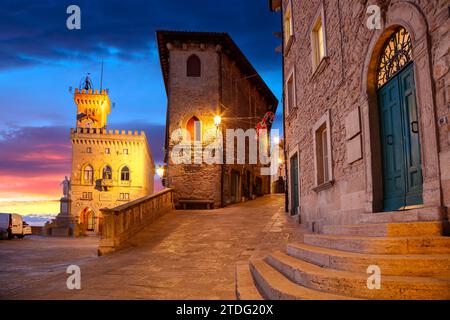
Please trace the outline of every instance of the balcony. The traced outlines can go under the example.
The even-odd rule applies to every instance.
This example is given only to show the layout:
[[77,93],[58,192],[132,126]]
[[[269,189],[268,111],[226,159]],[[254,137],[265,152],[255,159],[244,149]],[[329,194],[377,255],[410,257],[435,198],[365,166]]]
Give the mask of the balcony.
[[111,179],[102,179],[101,182],[101,187],[105,190],[107,190],[113,187],[113,180]]

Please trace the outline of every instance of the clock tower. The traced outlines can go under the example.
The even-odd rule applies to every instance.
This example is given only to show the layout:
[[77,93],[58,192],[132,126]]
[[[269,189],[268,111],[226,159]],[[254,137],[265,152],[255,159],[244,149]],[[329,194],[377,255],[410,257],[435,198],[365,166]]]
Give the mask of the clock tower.
[[106,90],[95,90],[88,75],[80,88],[75,89],[74,97],[74,101],[77,106],[77,128],[82,128],[105,129],[107,124],[107,117],[110,112],[110,100]]

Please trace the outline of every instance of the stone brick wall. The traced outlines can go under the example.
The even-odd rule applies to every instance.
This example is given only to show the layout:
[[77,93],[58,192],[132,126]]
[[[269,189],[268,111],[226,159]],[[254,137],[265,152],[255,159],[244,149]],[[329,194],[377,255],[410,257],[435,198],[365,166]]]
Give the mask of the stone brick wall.
[[[449,61],[449,43],[450,27],[448,1],[352,1],[348,0],[332,1],[313,0],[307,1],[283,0],[284,8],[292,3],[295,39],[285,54],[285,76],[295,68],[296,92],[296,109],[286,116],[286,146],[288,153],[298,147],[300,158],[300,206],[302,219],[309,228],[319,230],[325,225],[357,222],[358,213],[378,211],[380,187],[376,182],[382,174],[380,166],[374,160],[376,152],[376,140],[372,132],[377,130],[373,125],[373,110],[366,85],[372,76],[368,71],[367,60],[389,30],[369,30],[365,24],[369,15],[365,12],[370,4],[384,4],[384,25],[387,29],[394,23],[400,9],[404,16],[410,15],[411,25],[423,18],[428,27],[431,82],[435,91],[431,92],[435,103],[427,113],[435,116],[422,135],[422,145],[431,145],[432,149],[421,151],[437,158],[439,150],[440,165],[436,165],[432,156],[424,155],[424,168],[433,172],[440,171],[440,178],[430,173],[425,179],[425,205],[450,205],[450,165],[449,124],[437,124],[440,118],[449,117],[450,90]],[[314,192],[315,182],[313,126],[328,109],[331,115],[332,158],[334,185],[326,190]],[[323,6],[328,57],[314,74],[311,56],[311,28],[321,6]],[[360,128],[356,136],[358,140],[348,140],[348,131],[355,130],[345,123],[350,116],[357,117],[359,112]],[[420,46],[427,41],[425,36],[416,41],[416,51],[423,61]],[[424,71],[416,75],[423,84],[427,81],[427,70],[424,66]],[[433,147],[432,131],[434,127],[439,138],[437,147]],[[418,88],[418,103],[426,100],[422,91]],[[421,35],[420,28],[416,25],[416,36]],[[444,201],[438,200],[440,193]],[[424,123],[428,116],[422,116]]]
[[[112,208],[149,195],[153,193],[153,179],[155,172],[153,159],[144,133],[106,130],[95,129],[84,129],[78,128],[77,130],[71,129],[72,151],[71,200],[71,214],[77,218],[84,209],[89,208],[94,211],[96,220],[96,231],[98,231],[100,219],[100,209],[107,208]],[[107,190],[99,190],[98,181],[102,179],[102,170],[107,164],[112,168],[112,187]],[[88,164],[94,168],[93,184],[86,184],[83,180],[83,170]],[[130,170],[130,182],[120,182],[120,171],[124,166],[128,166]],[[129,193],[130,200],[119,200],[119,193]],[[92,192],[92,200],[83,199],[83,192]],[[106,147],[110,150],[110,154],[106,154]],[[88,148],[92,149],[90,153],[86,152]],[[128,155],[123,151],[128,149]]]
[[[254,165],[224,165],[190,164],[175,164],[171,156],[171,151],[180,141],[171,139],[172,132],[179,129],[186,129],[187,122],[194,116],[200,120],[202,125],[202,148],[206,147],[212,143],[217,132],[214,122],[214,117],[219,114],[222,118],[220,129],[225,135],[225,129],[244,129],[255,128],[256,124],[262,119],[269,108],[269,103],[264,99],[262,94],[248,77],[252,77],[256,75],[245,74],[233,59],[228,54],[227,48],[223,48],[221,44],[208,42],[202,43],[185,41],[167,44],[170,51],[170,60],[168,88],[168,112],[167,125],[169,137],[168,172],[168,186],[174,189],[175,204],[181,199],[212,199],[216,208],[231,203],[231,183],[230,176],[233,169],[243,176],[248,170],[251,174],[251,180],[249,184],[253,187],[256,177],[260,175],[259,167]],[[202,67],[201,77],[187,77],[186,66],[188,58],[194,54],[200,58]],[[269,179],[262,176],[263,185],[262,189],[264,194],[270,192]],[[242,185],[245,179],[241,176],[237,199],[241,199],[243,195]]]

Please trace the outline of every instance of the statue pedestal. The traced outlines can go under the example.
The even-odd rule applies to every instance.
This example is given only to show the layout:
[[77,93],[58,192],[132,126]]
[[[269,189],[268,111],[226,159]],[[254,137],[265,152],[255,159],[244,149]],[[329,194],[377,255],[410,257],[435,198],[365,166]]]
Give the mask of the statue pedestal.
[[63,197],[60,201],[60,212],[56,218],[56,227],[52,228],[55,229],[56,236],[61,235],[74,235],[75,219],[72,215],[70,209],[71,207],[71,201],[68,197]]

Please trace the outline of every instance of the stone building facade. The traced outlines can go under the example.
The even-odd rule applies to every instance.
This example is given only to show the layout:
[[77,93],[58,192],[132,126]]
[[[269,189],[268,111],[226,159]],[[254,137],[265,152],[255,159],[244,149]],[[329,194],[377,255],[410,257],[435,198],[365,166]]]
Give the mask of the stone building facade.
[[[166,186],[175,188],[175,199],[178,205],[181,200],[206,200],[214,203],[214,207],[220,207],[270,193],[270,176],[261,176],[261,164],[250,164],[247,157],[246,162],[241,164],[209,164],[202,160],[189,163],[175,163],[171,156],[174,147],[182,141],[187,143],[193,159],[195,154],[199,155],[222,134],[225,139],[226,129],[254,129],[269,111],[275,113],[278,101],[259,75],[227,33],[217,33],[158,31],[157,36],[162,70],[168,98],[166,133]],[[225,159],[227,146],[224,142],[222,149]],[[172,136],[176,130],[181,133],[178,139]],[[215,150],[210,152],[215,157]]]
[[144,132],[130,131],[106,130],[107,119],[110,109],[110,102],[108,94],[105,90],[100,91],[87,88],[75,90],[74,99],[77,106],[77,129],[71,129],[72,155],[72,169],[68,205],[70,209],[69,214],[85,231],[102,232],[102,218],[100,209],[116,207],[125,203],[144,197],[153,193],[153,179],[155,172],[155,168],[150,149]]
[[357,223],[358,214],[403,210],[421,207],[450,207],[450,201],[450,34],[449,3],[444,0],[414,1],[392,0],[341,1],[321,0],[298,1],[294,0],[271,0],[270,4],[272,11],[282,11],[284,72],[284,106],[286,150],[286,161],[288,169],[289,209],[293,214],[299,213],[302,222],[312,230],[319,231],[326,225]]

